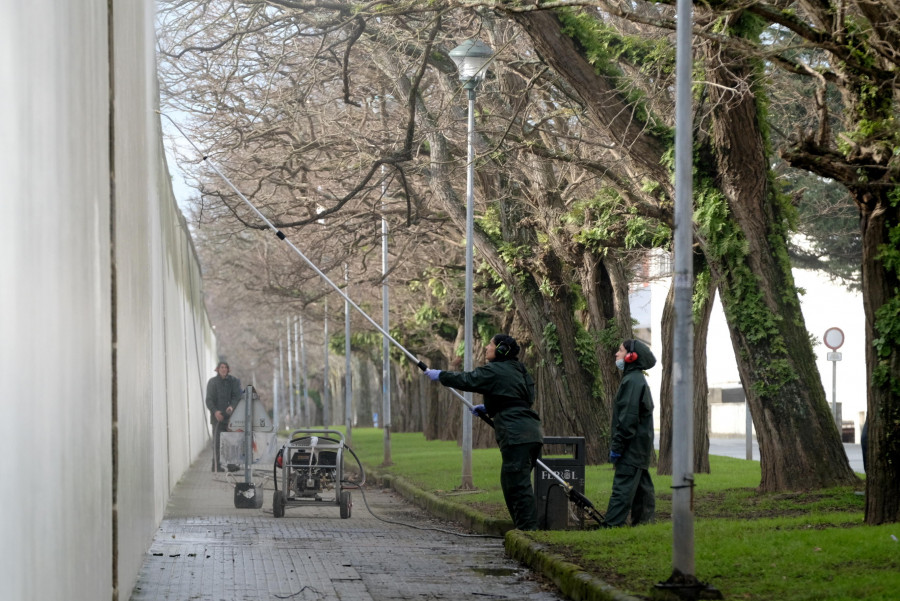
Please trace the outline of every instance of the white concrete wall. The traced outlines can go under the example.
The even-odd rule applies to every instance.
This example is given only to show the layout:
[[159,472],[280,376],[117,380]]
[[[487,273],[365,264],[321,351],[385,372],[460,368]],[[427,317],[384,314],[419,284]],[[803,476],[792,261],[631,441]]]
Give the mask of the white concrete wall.
[[110,323],[108,70],[106,56],[106,2],[7,2],[0,11],[0,190],[0,374],[4,420],[0,420],[0,479],[4,489],[0,527],[0,572],[4,599],[21,600],[110,598],[111,581],[111,352]]
[[3,0],[0,6],[0,270],[0,409],[0,477],[5,495],[0,514],[0,580],[5,601],[128,599],[150,541],[161,519],[172,487],[209,441],[202,387],[215,366],[215,343],[202,300],[198,266],[185,224],[172,197],[160,140],[156,98],[152,2],[88,0],[18,2]]

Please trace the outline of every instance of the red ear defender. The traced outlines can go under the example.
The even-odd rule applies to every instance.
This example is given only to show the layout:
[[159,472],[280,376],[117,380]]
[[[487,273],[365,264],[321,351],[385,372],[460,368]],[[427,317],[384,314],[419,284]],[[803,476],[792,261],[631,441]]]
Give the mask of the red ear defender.
[[633,339],[630,342],[630,348],[624,357],[624,361],[627,363],[631,363],[635,362],[638,358],[638,354],[634,350],[634,345],[635,343]]

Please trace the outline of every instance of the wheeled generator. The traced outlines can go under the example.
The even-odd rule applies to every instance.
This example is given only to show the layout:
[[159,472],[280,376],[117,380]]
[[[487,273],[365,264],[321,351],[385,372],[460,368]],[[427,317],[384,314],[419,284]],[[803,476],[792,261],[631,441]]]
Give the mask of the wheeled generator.
[[343,455],[346,448],[344,436],[340,431],[325,429],[299,429],[291,432],[289,440],[277,454],[275,462],[275,491],[273,495],[273,515],[277,518],[283,517],[288,507],[329,503],[339,506],[341,519],[348,519],[351,515],[351,493],[343,488],[344,459]]

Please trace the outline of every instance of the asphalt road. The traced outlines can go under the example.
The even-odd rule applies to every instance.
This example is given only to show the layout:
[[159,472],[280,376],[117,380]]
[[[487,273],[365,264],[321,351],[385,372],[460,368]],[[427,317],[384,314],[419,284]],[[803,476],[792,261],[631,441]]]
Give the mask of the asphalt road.
[[[719,438],[710,438],[710,454],[745,459],[750,459],[758,461],[760,457],[759,450],[755,438],[752,441],[752,456],[748,457],[746,447],[746,437],[734,438]],[[855,472],[863,473],[863,467],[861,445],[845,443],[843,445],[851,467]]]

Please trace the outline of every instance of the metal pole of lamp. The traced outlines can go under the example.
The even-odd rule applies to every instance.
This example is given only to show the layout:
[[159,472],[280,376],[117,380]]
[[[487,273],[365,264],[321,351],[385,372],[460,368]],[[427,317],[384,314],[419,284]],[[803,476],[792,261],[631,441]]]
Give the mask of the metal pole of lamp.
[[[466,254],[465,277],[464,370],[470,372],[473,368],[472,345],[473,337],[473,285],[474,189],[474,120],[476,89],[483,77],[484,69],[494,54],[491,48],[479,40],[470,39],[450,51],[449,55],[458,68],[459,76],[468,97],[467,156],[466,211]],[[467,408],[463,406],[462,435],[463,459],[461,489],[474,489],[472,476],[472,416]],[[466,392],[464,396],[469,406],[473,405],[471,392]]]

